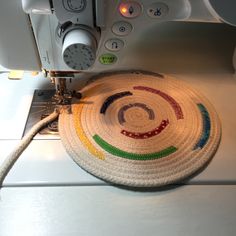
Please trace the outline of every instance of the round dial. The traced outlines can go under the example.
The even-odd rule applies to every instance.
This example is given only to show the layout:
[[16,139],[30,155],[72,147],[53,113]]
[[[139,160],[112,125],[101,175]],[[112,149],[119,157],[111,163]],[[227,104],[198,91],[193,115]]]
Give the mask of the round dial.
[[86,4],[86,0],[67,0],[67,4],[70,9],[70,10],[75,11],[81,11],[85,8]]
[[63,45],[62,56],[64,61],[67,66],[74,70],[85,70],[92,66],[94,64],[96,57],[96,41],[92,34],[89,32],[83,29],[75,29],[66,34]]

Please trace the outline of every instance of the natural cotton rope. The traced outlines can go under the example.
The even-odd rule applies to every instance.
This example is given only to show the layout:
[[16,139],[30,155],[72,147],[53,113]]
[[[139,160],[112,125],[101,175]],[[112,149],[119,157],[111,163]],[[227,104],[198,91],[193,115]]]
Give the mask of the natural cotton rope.
[[100,178],[117,184],[140,187],[160,186],[180,181],[196,172],[209,162],[216,151],[220,141],[221,131],[220,121],[213,107],[206,98],[195,91],[183,82],[166,76],[155,75],[151,73],[124,73],[104,74],[98,77],[81,91],[83,99],[80,103],[72,105],[72,114],[64,113],[59,116],[59,130],[62,142],[68,153],[83,169]]
[[26,148],[29,144],[33,138],[39,131],[40,129],[57,118],[59,114],[59,112],[58,111],[54,111],[54,112],[45,118],[40,121],[32,127],[30,131],[25,135],[16,148],[9,154],[5,160],[0,166],[0,186],[1,186],[7,174],[18,158]]

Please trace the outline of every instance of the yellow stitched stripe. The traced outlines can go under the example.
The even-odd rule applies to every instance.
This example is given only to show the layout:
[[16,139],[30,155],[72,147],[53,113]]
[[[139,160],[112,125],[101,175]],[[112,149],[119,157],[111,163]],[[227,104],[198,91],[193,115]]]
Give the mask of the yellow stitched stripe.
[[74,119],[74,123],[77,135],[82,143],[89,151],[92,154],[96,157],[102,160],[106,160],[105,159],[104,153],[100,151],[95,147],[93,145],[87,137],[83,130],[83,128],[81,122],[81,115],[83,107],[83,104],[75,106],[72,106],[72,110]]

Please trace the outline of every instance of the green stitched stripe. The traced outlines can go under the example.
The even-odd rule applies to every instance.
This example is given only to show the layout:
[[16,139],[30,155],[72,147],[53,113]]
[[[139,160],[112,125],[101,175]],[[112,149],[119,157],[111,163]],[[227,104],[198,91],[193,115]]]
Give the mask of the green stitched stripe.
[[111,145],[104,140],[99,136],[98,135],[94,135],[93,138],[96,143],[102,148],[108,152],[116,156],[117,156],[128,159],[135,160],[151,160],[161,158],[169,155],[177,151],[177,148],[173,146],[171,146],[159,152],[147,154],[138,154],[126,152]]

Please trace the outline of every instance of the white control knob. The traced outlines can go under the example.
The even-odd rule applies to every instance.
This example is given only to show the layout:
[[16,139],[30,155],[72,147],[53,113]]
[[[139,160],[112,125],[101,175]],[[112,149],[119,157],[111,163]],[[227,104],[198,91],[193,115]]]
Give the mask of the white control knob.
[[62,51],[62,56],[64,61],[67,66],[74,70],[85,70],[89,68],[94,64],[96,57],[96,53],[97,43],[95,37],[88,31],[84,29],[74,29],[66,34],[64,38],[63,46]]

